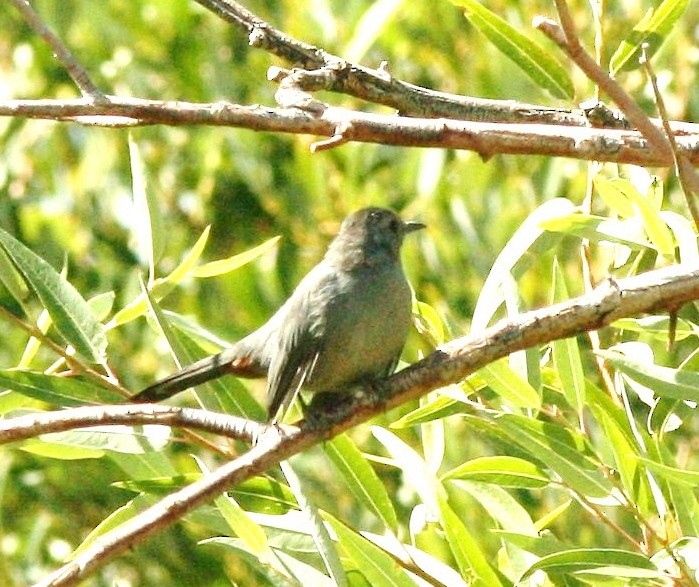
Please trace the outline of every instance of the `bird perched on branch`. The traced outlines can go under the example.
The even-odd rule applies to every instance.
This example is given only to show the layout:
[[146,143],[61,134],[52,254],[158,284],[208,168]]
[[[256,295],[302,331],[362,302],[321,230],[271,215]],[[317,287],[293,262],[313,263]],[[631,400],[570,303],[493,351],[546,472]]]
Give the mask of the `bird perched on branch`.
[[345,219],[322,260],[303,278],[290,297],[264,325],[221,353],[196,362],[152,385],[132,397],[135,402],[160,401],[188,388],[227,374],[243,377],[268,377],[268,416],[271,421],[285,412],[301,388],[314,393],[331,391],[335,392],[390,375],[394,370],[406,341],[411,321],[411,292],[401,264],[400,249],[405,235],[424,227],[422,223],[404,221],[392,211],[380,208],[366,208],[353,213]]

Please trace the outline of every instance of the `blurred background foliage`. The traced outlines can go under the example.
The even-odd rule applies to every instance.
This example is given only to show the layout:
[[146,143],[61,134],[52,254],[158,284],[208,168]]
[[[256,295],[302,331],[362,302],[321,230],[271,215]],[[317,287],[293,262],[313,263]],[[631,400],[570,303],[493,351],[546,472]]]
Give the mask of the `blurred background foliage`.
[[[203,258],[208,261],[240,253],[278,234],[283,237],[275,251],[226,277],[184,281],[162,305],[190,317],[225,340],[234,341],[263,322],[281,304],[304,273],[316,263],[345,215],[362,206],[382,205],[428,224],[428,230],[405,243],[405,267],[419,299],[434,307],[453,337],[465,334],[481,288],[497,255],[531,212],[550,199],[563,196],[580,205],[587,189],[588,163],[571,160],[507,156],[484,161],[476,153],[354,144],[311,155],[312,137],[275,135],[231,128],[150,127],[130,131],[145,163],[148,190],[157,202],[164,229],[157,262],[158,276],[170,272],[209,224],[213,230]],[[116,292],[115,310],[124,306],[139,293],[139,280],[147,271],[134,238],[134,214],[127,130],[5,118],[0,119],[0,225],[58,269],[66,265],[70,282],[87,298],[108,291]],[[266,68],[279,62],[267,53],[249,47],[245,36],[189,0],[91,0],[36,0],[33,4],[106,93],[155,99],[273,105],[274,85],[265,81]],[[570,108],[576,105],[554,100],[486,42],[451,2],[372,2],[368,0],[246,0],[246,6],[279,29],[340,56],[374,68],[385,59],[395,77],[436,90]],[[17,586],[39,578],[83,540],[86,534],[130,495],[108,484],[123,477],[118,467],[108,459],[57,461],[5,449],[0,452],[0,584]],[[244,564],[209,546],[193,546],[207,533],[190,526],[175,528],[124,557],[87,584],[112,584],[227,585]],[[7,3],[0,7],[0,98],[26,99],[77,97],[76,89],[61,66]],[[689,9],[653,62],[672,118],[691,121],[697,119],[697,9]],[[109,332],[109,364],[127,388],[135,390],[174,369],[161,336],[142,319]],[[568,237],[532,255],[517,284],[523,310],[550,302],[552,262],[557,257],[567,278],[570,296],[583,293],[578,238]],[[351,499],[316,450],[298,459],[317,504],[358,527],[381,531],[376,522]],[[649,2],[626,0],[605,3],[603,63],[648,8]],[[557,530],[580,544],[620,546],[619,537],[574,504]],[[550,1],[488,0],[486,6],[525,33],[536,14],[554,16]],[[448,432],[446,462],[456,453],[456,462],[498,450],[456,421]],[[405,524],[415,500],[394,469],[378,467]],[[24,331],[4,325],[0,359],[2,366],[16,365],[27,341]],[[620,75],[621,82],[650,113],[654,109],[645,77],[636,71]],[[665,207],[687,216],[684,200],[668,170],[650,170],[666,180]],[[587,2],[572,3],[583,43],[594,44],[591,10]],[[556,505],[520,490],[517,496],[535,519]],[[475,506],[465,524],[487,544],[488,521]],[[321,94],[318,99],[353,108],[387,111],[345,96]],[[576,71],[572,71],[578,102],[593,96],[594,87]],[[415,337],[403,357],[410,362],[429,349]],[[592,257],[593,278],[606,277],[608,257]],[[367,451],[378,450],[366,430],[359,429],[352,436]],[[406,429],[400,434],[413,443],[420,431]],[[0,289],[0,303],[13,308],[14,301]],[[610,177],[626,171],[610,165],[602,172]],[[55,358],[47,352],[41,355],[46,367]],[[264,387],[250,384],[258,395]]]

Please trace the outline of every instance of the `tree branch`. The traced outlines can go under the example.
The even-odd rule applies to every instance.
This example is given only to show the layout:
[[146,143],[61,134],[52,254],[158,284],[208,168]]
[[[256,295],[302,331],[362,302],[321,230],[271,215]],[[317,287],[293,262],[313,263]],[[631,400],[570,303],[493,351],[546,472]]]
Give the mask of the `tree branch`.
[[71,561],[38,583],[35,587],[65,587],[74,585],[116,556],[130,549],[151,535],[174,523],[188,512],[241,482],[318,443],[366,421],[382,412],[419,397],[434,389],[458,382],[478,369],[513,352],[607,326],[619,318],[666,309],[675,309],[685,302],[699,299],[699,266],[676,265],[618,281],[607,280],[590,293],[553,306],[525,313],[511,320],[505,320],[483,331],[451,341],[427,357],[389,378],[382,386],[380,397],[370,393],[359,393],[339,398],[310,421],[302,421],[298,427],[289,427],[280,435],[272,427],[249,452],[215,470],[209,475],[166,497],[157,504],[100,538]]
[[54,55],[62,64],[81,92],[84,97],[99,101],[105,98],[103,94],[92,81],[87,72],[74,57],[72,53],[43,21],[39,15],[27,0],[9,0],[20,13],[29,26],[49,45]]
[[94,426],[117,425],[158,425],[194,429],[207,432],[250,443],[267,429],[267,425],[236,417],[204,410],[153,404],[132,405],[86,406],[58,411],[43,412],[14,417],[0,421],[0,444],[20,441],[46,434]]
[[[343,142],[354,141],[398,146],[451,148],[477,151],[483,158],[499,154],[522,154],[556,156],[648,166],[668,166],[673,160],[660,156],[648,147],[647,142],[638,131],[584,127],[552,126],[532,124],[510,124],[462,121],[443,119],[422,119],[358,112],[342,108],[325,106],[311,111],[305,111],[298,108],[272,108],[261,106],[243,106],[226,102],[208,103],[169,102],[108,96],[108,102],[95,103],[87,99],[64,100],[18,100],[0,101],[0,116],[6,116],[73,121],[81,124],[110,127],[155,125],[207,125],[246,128],[251,130],[314,135],[324,137],[337,137],[339,132]],[[690,162],[699,165],[699,125],[685,123],[676,141]]]

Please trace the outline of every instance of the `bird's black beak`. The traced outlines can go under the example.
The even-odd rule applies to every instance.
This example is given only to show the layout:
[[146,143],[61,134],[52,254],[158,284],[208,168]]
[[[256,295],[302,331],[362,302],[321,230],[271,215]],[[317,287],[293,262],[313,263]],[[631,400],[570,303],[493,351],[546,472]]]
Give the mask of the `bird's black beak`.
[[406,234],[419,230],[426,228],[425,224],[415,221],[405,221],[403,224],[403,233]]

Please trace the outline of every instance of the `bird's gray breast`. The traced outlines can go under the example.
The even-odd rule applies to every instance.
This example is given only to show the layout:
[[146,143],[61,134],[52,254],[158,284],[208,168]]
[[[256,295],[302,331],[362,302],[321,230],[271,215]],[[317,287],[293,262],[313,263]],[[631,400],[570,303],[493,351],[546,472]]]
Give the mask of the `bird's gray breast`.
[[411,319],[411,296],[410,289],[399,263],[387,263],[381,266],[358,266],[349,271],[339,271],[328,274],[329,278],[320,282],[308,302],[311,315],[310,336],[318,342],[317,359],[305,382],[305,388],[314,391],[338,390],[363,380],[386,376],[395,366],[406,340]]

